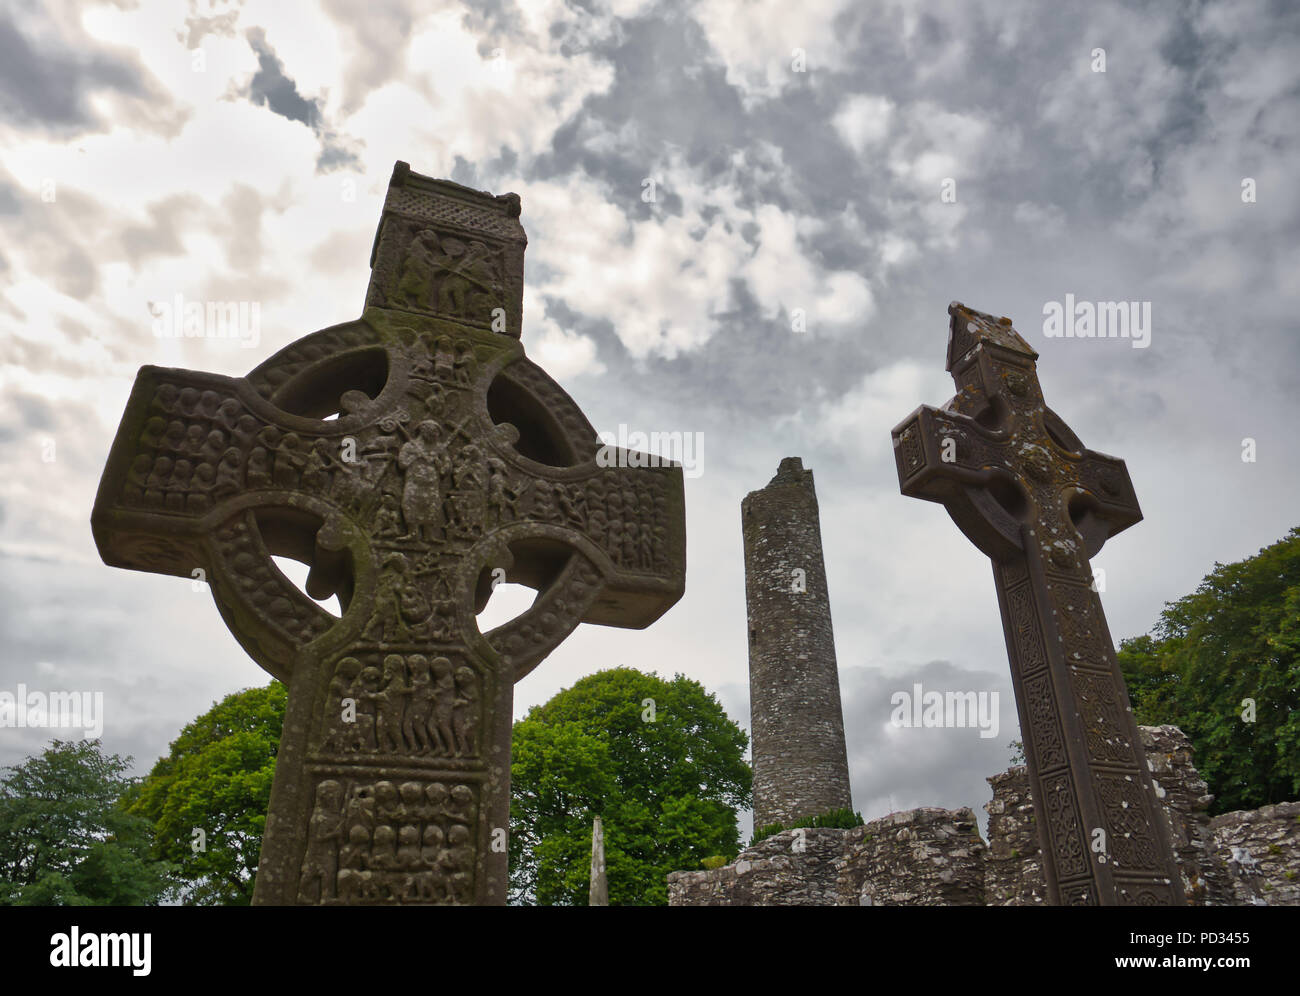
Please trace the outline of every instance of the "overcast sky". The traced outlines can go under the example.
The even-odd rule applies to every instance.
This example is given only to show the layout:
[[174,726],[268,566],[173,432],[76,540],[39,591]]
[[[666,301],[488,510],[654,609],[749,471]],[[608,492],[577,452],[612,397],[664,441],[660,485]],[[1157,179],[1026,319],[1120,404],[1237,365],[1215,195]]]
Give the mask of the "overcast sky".
[[[900,496],[888,432],[920,403],[941,404],[954,393],[944,367],[948,301],[1009,317],[1036,350],[1046,399],[1090,447],[1125,458],[1146,518],[1103,550],[1106,612],[1116,640],[1150,630],[1164,602],[1190,592],[1214,564],[1248,557],[1296,524],[1300,185],[1297,8],[1291,2],[1174,4],[713,0],[689,4],[306,2],[18,2],[0,15],[0,688],[102,691],[106,745],[147,770],[185,724],[225,694],[266,680],[189,582],[103,567],[88,530],[93,495],[137,368],[152,363],[241,376],[290,340],[360,315],[373,236],[392,163],[521,199],[527,236],[524,345],[603,429],[703,433],[703,474],[687,481],[688,581],[684,599],[646,632],[584,626],[516,688],[516,715],[594,670],[621,665],[697,678],[749,727],[740,501],[794,454],[816,473],[856,806],[869,818],[920,805],[981,808],[1018,732],[990,567],[937,506]],[[890,729],[890,695],[919,681],[926,690],[999,692],[1002,728],[990,739],[971,729]],[[153,336],[149,301],[258,301],[260,344]],[[1044,307],[1075,300],[1150,302],[1151,341],[1044,337]],[[2,729],[0,764],[38,750],[52,731]],[[493,613],[523,608],[503,591]]]

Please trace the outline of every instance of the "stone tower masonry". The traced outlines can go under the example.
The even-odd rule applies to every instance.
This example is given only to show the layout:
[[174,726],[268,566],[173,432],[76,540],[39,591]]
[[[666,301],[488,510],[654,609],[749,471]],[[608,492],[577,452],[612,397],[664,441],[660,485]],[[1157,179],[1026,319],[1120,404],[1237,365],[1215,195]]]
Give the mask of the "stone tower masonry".
[[750,493],[742,502],[750,667],[750,693],[755,829],[776,823],[789,826],[798,819],[852,806],[840,693],[813,475],[797,456],[783,459],[776,475],[766,487]]

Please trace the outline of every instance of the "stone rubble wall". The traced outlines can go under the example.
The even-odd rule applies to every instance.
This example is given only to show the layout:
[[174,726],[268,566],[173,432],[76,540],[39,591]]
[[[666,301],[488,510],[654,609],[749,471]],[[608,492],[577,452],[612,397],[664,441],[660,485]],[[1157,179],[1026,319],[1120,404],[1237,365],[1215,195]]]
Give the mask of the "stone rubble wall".
[[980,838],[975,813],[969,808],[954,811],[927,807],[896,813],[843,832],[842,855],[836,860],[838,905],[943,906],[985,906],[984,841]]
[[730,906],[734,905],[817,906],[838,904],[837,863],[843,852],[845,830],[833,828],[790,829],[776,834],[741,852],[735,863],[713,870],[672,872],[668,877],[669,906]]
[[983,841],[979,835],[975,815],[969,808],[953,811],[934,808],[922,808],[890,815],[851,829],[813,828],[784,830],[741,852],[735,862],[720,869],[671,873],[668,877],[669,906],[766,905],[813,906],[830,905],[984,905]]
[[[668,876],[669,905],[1044,905],[1046,893],[1026,768],[1019,765],[988,779],[994,798],[984,806],[989,815],[989,844],[980,839],[973,811],[924,808],[892,814],[857,828],[786,830],[741,853],[735,863],[716,870],[675,872]],[[1193,764],[1191,742],[1176,726],[1138,727],[1170,830],[1190,905],[1300,905],[1300,801],[1208,817],[1212,797]]]
[[1193,764],[1193,749],[1189,738],[1176,726],[1164,725],[1157,727],[1139,727],[1139,732],[1169,825],[1175,857],[1181,869],[1185,895],[1191,905],[1233,905],[1226,867],[1213,856],[1215,851],[1208,809],[1214,798]]
[[1300,802],[1285,802],[1250,811],[1236,811],[1214,817],[1210,822],[1215,857],[1225,870],[1231,905],[1300,906]]
[[1022,906],[1046,904],[1046,884],[1042,868],[1038,834],[1029,789],[1027,770],[1022,764],[988,779],[993,791],[993,798],[984,807],[989,816],[989,841],[985,872],[985,889],[987,904],[994,906]]

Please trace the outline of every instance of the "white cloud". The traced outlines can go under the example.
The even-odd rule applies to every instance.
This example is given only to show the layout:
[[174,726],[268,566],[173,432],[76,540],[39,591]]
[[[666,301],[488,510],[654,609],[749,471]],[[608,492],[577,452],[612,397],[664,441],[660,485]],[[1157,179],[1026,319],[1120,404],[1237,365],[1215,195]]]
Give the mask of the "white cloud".
[[562,328],[557,321],[545,313],[537,293],[526,287],[523,306],[523,330],[530,358],[561,383],[581,375],[599,375],[606,369],[597,356],[595,343],[589,337]]
[[937,194],[940,182],[949,176],[959,181],[976,178],[989,166],[1008,157],[1014,150],[1018,140],[1014,131],[999,134],[996,145],[990,141],[992,129],[990,121],[972,114],[950,111],[930,101],[920,101],[909,105],[902,110],[903,135],[890,146],[889,165],[892,172],[908,186]]
[[860,460],[869,459],[877,469],[892,472],[893,461],[890,431],[921,403],[940,405],[953,393],[951,378],[938,366],[905,359],[869,372],[857,386],[823,406],[818,416],[815,435]]
[[742,100],[751,105],[761,100],[774,98],[799,79],[801,74],[793,69],[796,48],[804,53],[807,73],[839,67],[847,54],[836,35],[835,18],[850,5],[843,0],[815,3],[791,3],[786,0],[702,0],[693,8],[693,15],[725,66],[727,81],[739,89]]
[[[707,177],[675,160],[650,172],[683,201],[682,214],[630,220],[608,190],[585,175],[531,184],[524,190],[525,220],[529,228],[534,293],[559,299],[589,317],[608,320],[627,349],[637,358],[653,354],[669,357],[698,348],[712,336],[722,313],[732,306],[731,281],[744,281],[768,318],[789,320],[796,308],[804,312],[809,333],[863,325],[875,312],[874,298],[866,279],[856,272],[821,267],[808,249],[808,239],[824,229],[821,221],[767,204],[752,208],[742,207],[736,185],[738,170],[781,170],[780,163],[738,153],[729,172]],[[742,232],[748,224],[754,233],[751,243]]]
[[882,142],[888,136],[895,104],[886,97],[873,95],[855,94],[845,100],[832,119],[833,126],[848,146],[858,155],[862,155]]

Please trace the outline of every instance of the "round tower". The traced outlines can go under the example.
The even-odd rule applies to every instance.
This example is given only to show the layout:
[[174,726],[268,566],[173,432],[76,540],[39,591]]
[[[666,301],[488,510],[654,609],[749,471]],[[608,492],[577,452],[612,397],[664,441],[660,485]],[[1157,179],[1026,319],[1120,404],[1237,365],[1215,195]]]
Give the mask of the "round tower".
[[742,502],[750,673],[750,696],[755,829],[776,823],[789,826],[799,819],[852,807],[840,693],[813,475],[797,456],[783,459],[776,475],[766,487],[750,493]]

